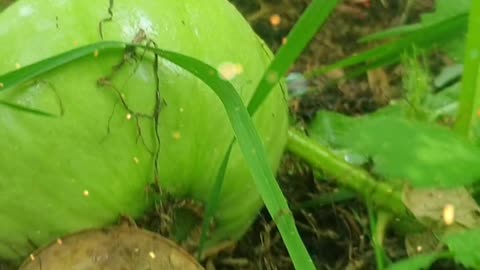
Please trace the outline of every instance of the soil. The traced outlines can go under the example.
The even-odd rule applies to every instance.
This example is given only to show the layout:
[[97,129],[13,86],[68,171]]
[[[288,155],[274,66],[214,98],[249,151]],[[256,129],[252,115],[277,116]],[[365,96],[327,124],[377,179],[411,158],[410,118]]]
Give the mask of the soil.
[[[368,217],[363,203],[353,197],[341,202],[327,202],[322,206],[306,207],[304,202],[336,192],[339,188],[327,180],[315,176],[311,169],[293,156],[286,153],[278,177],[283,190],[290,203],[300,233],[318,269],[322,270],[343,269],[353,270],[360,269],[375,269],[375,256],[370,240]],[[410,9],[406,9],[406,0],[387,0],[379,1],[359,0],[346,0],[341,2],[322,29],[306,49],[291,71],[305,74],[360,51],[368,47],[357,43],[358,38],[390,27],[418,20],[420,12],[433,9],[434,5],[433,0],[417,0]],[[350,80],[336,81],[345,71],[339,70],[308,80],[309,89],[307,93],[291,100],[291,110],[296,125],[301,126],[309,122],[318,110],[323,109],[332,110],[348,114],[359,114],[373,111],[387,104],[390,99],[400,95],[401,83],[401,74],[398,66],[375,70],[377,71]],[[202,263],[209,270],[287,270],[293,267],[280,236],[267,211],[262,211],[257,220],[245,237],[232,249],[222,252]],[[267,43],[273,51],[277,50],[295,22],[311,0],[231,0],[245,16],[255,30]],[[391,236],[386,238],[385,247],[390,258],[394,259],[404,257],[405,253],[403,239]],[[454,269],[453,264],[442,262],[432,269]],[[278,25],[272,27],[271,20],[273,15],[278,15],[280,19]],[[380,80],[380,91],[377,83],[372,83],[372,76]],[[0,6],[12,1],[0,0]],[[12,269],[0,264],[0,270]]]

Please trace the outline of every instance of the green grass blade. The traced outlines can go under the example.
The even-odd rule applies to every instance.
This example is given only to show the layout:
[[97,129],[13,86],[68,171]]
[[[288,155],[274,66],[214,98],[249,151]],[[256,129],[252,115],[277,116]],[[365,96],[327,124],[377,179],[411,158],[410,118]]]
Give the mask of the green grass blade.
[[0,101],[0,106],[4,106],[23,112],[35,114],[41,116],[56,117],[58,116],[50,113],[35,109],[20,105],[11,103],[1,100]]
[[314,36],[318,30],[328,17],[338,3],[338,0],[314,0],[306,10],[287,37],[287,41],[285,45],[280,48],[276,56],[264,74],[248,106],[248,110],[252,116],[266,97],[267,97],[273,87],[286,73],[300,55],[308,43]]
[[226,110],[239,145],[256,184],[258,190],[270,214],[277,225],[281,235],[296,269],[315,269],[313,262],[308,253],[298,233],[293,216],[290,211],[286,200],[270,168],[263,145],[248,112],[239,95],[232,85],[227,81],[220,78],[216,69],[200,61],[187,56],[176,53],[149,47],[143,47],[178,65],[191,73],[208,85],[215,92],[222,102]]
[[[4,91],[16,87],[37,77],[40,75],[78,59],[89,55],[93,55],[97,52],[105,50],[120,49],[125,49],[126,43],[110,41],[85,46],[54,56],[2,75],[0,77],[0,91]],[[17,104],[10,103],[5,101],[0,101],[0,105],[8,107],[22,112],[31,113],[41,116],[58,117],[58,115]]]
[[62,66],[71,62],[89,55],[93,57],[95,53],[105,50],[115,50],[113,49],[123,50],[128,45],[122,42],[109,41],[83,46],[51,57],[5,74],[0,76],[0,90],[3,91],[19,85],[47,72]]
[[377,61],[395,62],[399,61],[404,52],[409,50],[411,51],[413,47],[429,49],[438,44],[444,41],[448,41],[457,37],[463,33],[467,23],[468,15],[466,14],[461,14],[448,19],[422,28],[417,31],[413,31],[394,41],[374,48],[339,61],[327,67],[315,70],[307,74],[306,77],[310,78],[321,75],[334,69],[344,68],[364,63],[368,63],[372,61]]
[[400,36],[412,33],[413,32],[422,29],[422,25],[420,24],[415,24],[411,25],[408,25],[397,27],[376,33],[368,35],[357,40],[361,43],[371,42],[374,41],[381,40],[389,38],[397,38]]
[[206,204],[205,213],[203,217],[201,232],[201,237],[199,242],[198,253],[198,257],[200,260],[203,256],[203,250],[205,243],[207,239],[209,228],[212,221],[217,208],[220,196],[221,189],[224,181],[224,177],[233,147],[235,140],[233,139],[228,148],[223,159],[218,171],[214,184],[212,188],[210,197]]
[[199,78],[214,91],[223,103],[235,134],[237,140],[254,180],[258,190],[269,212],[276,223],[296,269],[309,270],[315,268],[311,259],[297,231],[293,217],[290,211],[286,200],[270,168],[265,150],[248,112],[239,95],[231,83],[221,78],[216,69],[196,59],[180,54],[146,46],[127,44],[120,42],[111,42],[107,41],[89,45],[46,59],[4,75],[0,76],[0,80],[4,91],[78,59],[92,54],[97,51],[121,49],[132,47],[148,50],[178,65]]
[[473,126],[478,124],[478,117],[477,113],[480,108],[480,35],[478,35],[478,30],[480,27],[480,1],[473,1],[470,16],[468,29],[466,51],[464,59],[464,69],[462,83],[462,89],[459,101],[459,110],[455,130],[459,133],[473,139]]

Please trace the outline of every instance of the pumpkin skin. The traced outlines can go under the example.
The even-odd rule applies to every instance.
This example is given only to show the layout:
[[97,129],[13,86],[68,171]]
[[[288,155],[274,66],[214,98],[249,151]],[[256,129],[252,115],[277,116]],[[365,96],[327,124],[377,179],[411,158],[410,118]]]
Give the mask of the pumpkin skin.
[[[115,222],[120,214],[138,218],[153,204],[147,188],[154,180],[154,159],[151,153],[155,143],[154,120],[140,117],[138,129],[135,116],[131,118],[113,88],[98,85],[97,80],[112,74],[112,68],[124,59],[124,51],[111,51],[78,60],[22,86],[0,92],[0,99],[60,115],[52,119],[0,106],[0,206],[0,259],[17,260],[31,252],[34,244],[41,246],[60,236],[83,229],[100,227]],[[0,74],[77,47],[100,41],[99,21],[105,20],[101,27],[104,39],[132,42],[141,30],[161,48],[192,56],[217,68],[226,63],[241,64],[243,72],[231,80],[246,104],[272,56],[234,7],[225,0],[132,1],[128,0],[114,0],[111,9],[113,17],[109,22],[109,1],[59,0],[21,0],[4,10],[0,16]],[[160,143],[159,161],[159,182],[164,190],[180,198],[191,198],[203,202],[207,201],[219,167],[229,143],[234,135],[222,104],[213,92],[199,80],[170,62],[159,59],[159,91],[165,103],[160,112],[158,124]],[[223,241],[236,240],[246,231],[261,207],[262,203],[239,149],[235,144],[228,166],[217,212],[215,228],[206,246],[213,246]],[[151,56],[138,52],[136,60],[130,59],[109,81],[123,94],[130,110],[151,116],[155,106],[156,88]],[[288,121],[285,93],[278,85],[253,118],[262,138],[273,168],[277,168],[285,144]]]

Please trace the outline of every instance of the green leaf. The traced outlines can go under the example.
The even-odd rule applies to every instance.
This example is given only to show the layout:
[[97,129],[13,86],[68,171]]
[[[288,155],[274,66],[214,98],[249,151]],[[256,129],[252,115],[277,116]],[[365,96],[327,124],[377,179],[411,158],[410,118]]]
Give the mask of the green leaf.
[[435,11],[422,14],[421,19],[421,25],[431,25],[449,18],[457,16],[459,14],[465,13],[469,11],[471,6],[471,0],[459,0],[455,1],[447,0],[437,0],[435,3]]
[[[378,113],[361,118],[352,121],[348,130],[340,128],[336,131],[336,140],[341,148],[346,148],[371,157],[374,163],[374,171],[388,180],[405,181],[415,187],[428,187],[432,186],[443,187],[453,187],[474,183],[480,176],[480,149],[470,144],[447,129],[431,124],[408,120],[394,110],[388,112],[382,111]],[[314,133],[329,114],[319,113],[310,126],[310,132]]]
[[434,253],[430,254],[425,254],[419,255],[406,259],[402,260],[391,265],[386,268],[386,270],[422,270],[429,269],[430,266],[437,260],[445,256],[445,253]]
[[480,269],[480,253],[478,252],[480,249],[480,229],[477,229],[461,231],[461,232],[449,234],[442,238],[442,242],[446,244],[452,253],[455,260],[460,263],[467,267],[470,267],[474,269]]

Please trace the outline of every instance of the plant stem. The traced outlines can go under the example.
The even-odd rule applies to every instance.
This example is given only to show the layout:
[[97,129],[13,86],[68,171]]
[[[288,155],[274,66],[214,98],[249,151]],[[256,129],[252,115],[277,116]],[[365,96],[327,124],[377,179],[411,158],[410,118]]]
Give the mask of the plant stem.
[[287,149],[310,164],[313,168],[321,170],[330,176],[335,177],[335,181],[341,185],[354,191],[364,199],[372,202],[378,207],[383,208],[396,216],[403,217],[408,216],[409,212],[402,202],[402,194],[386,183],[378,182],[366,172],[347,163],[334,154],[328,149],[309,138],[297,130],[290,128],[288,132],[288,136]]
[[464,72],[462,82],[462,89],[459,101],[459,110],[455,130],[459,133],[473,140],[474,136],[474,126],[478,124],[478,118],[477,113],[480,108],[480,76],[479,72],[480,62],[480,36],[477,31],[480,27],[480,1],[472,1],[472,5],[470,13],[465,55],[464,56]]

